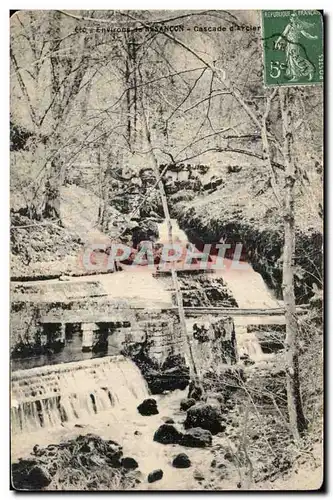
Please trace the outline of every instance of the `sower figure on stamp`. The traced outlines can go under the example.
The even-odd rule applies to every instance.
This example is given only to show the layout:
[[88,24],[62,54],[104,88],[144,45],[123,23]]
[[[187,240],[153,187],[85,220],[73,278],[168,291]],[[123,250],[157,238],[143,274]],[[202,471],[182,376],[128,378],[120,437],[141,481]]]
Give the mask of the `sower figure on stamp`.
[[317,39],[318,35],[312,35],[305,30],[314,26],[314,24],[301,20],[296,14],[292,14],[289,22],[281,35],[277,40],[274,47],[278,50],[285,50],[287,67],[286,75],[290,77],[290,81],[296,81],[303,77],[307,77],[310,82],[313,78],[315,68],[312,62],[308,59],[304,47],[300,42],[302,36],[308,39]]

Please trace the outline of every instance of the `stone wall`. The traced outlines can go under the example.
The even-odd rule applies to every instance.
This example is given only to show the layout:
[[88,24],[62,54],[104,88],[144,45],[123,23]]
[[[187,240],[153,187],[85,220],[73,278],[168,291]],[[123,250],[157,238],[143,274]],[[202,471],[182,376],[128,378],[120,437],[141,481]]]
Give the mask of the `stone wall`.
[[169,309],[156,309],[132,308],[129,303],[118,303],[102,298],[97,298],[86,301],[76,300],[61,302],[23,301],[13,301],[11,308],[11,350],[14,357],[22,357],[41,354],[45,349],[53,348],[55,343],[58,347],[66,344],[66,328],[74,325],[79,327],[83,350],[90,351],[96,350],[99,344],[103,344],[103,338],[110,346],[110,353],[120,352],[134,344],[149,344],[149,355],[161,364],[170,355],[179,354],[182,350],[182,342],[177,313]]

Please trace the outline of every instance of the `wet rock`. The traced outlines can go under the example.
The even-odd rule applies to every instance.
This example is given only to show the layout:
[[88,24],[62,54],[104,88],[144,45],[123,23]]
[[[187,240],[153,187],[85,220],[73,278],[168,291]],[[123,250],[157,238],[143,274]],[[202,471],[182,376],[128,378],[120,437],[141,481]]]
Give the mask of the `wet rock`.
[[184,390],[187,386],[189,382],[189,370],[184,357],[175,355],[169,356],[161,366],[150,356],[148,344],[139,343],[126,348],[122,353],[127,356],[128,356],[136,363],[147,382],[151,394],[161,394],[167,391],[179,389]]
[[31,469],[29,474],[28,477],[28,481],[31,488],[32,489],[36,490],[40,490],[44,488],[50,484],[52,480],[52,477],[44,467],[37,465]]
[[191,428],[200,427],[203,429],[209,430],[212,434],[216,434],[224,430],[226,426],[222,422],[222,415],[219,406],[205,403],[198,403],[187,410],[187,417],[185,421],[184,425],[186,429]]
[[194,428],[188,430],[183,436],[181,440],[181,445],[191,447],[197,447],[201,448],[210,446],[212,443],[212,436],[211,431],[200,428]]
[[181,410],[183,411],[187,411],[188,409],[196,404],[196,400],[192,398],[189,398],[181,400],[180,407]]
[[127,469],[135,469],[138,467],[138,463],[137,462],[134,458],[130,457],[124,457],[121,461],[121,466]]
[[162,424],[157,430],[154,435],[154,441],[164,444],[176,444],[180,443],[183,435],[171,424]]
[[189,382],[189,368],[186,364],[185,358],[180,355],[169,355],[166,359],[159,370],[149,371],[146,379],[152,394],[160,394],[166,391],[179,389],[184,390],[187,386]]
[[191,461],[187,454],[183,453],[180,453],[174,458],[172,463],[173,467],[178,468],[189,468],[191,465]]
[[159,236],[158,227],[155,221],[147,220],[145,221],[141,221],[141,225],[136,227],[132,231],[133,248],[136,248],[141,241],[151,241],[153,242],[157,240]]
[[162,479],[163,475],[163,473],[162,469],[158,469],[153,471],[148,475],[148,482],[151,483],[155,482]]
[[169,417],[164,417],[161,419],[165,422],[163,423],[169,424],[173,424],[175,423],[173,419]]
[[159,413],[156,400],[152,398],[148,398],[143,401],[137,408],[138,411],[141,415],[146,416],[154,415]]
[[35,446],[34,444],[33,450],[33,454],[38,454],[39,449],[39,445],[37,443]]
[[118,468],[121,467],[121,460],[123,453],[120,449],[118,452],[112,453],[107,453],[106,456],[108,464],[112,467]]

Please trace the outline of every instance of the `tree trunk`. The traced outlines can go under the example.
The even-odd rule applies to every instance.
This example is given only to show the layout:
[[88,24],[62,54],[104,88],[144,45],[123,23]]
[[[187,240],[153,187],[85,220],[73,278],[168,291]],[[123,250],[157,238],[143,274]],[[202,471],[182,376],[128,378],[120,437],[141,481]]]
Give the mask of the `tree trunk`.
[[60,12],[54,12],[50,19],[50,50],[51,56],[50,60],[51,66],[51,100],[53,100],[52,114],[54,126],[52,133],[52,143],[50,148],[52,157],[50,161],[49,169],[47,179],[45,184],[44,201],[42,216],[47,219],[54,219],[61,224],[60,211],[60,203],[61,167],[61,161],[59,148],[61,143],[61,139],[55,131],[62,114],[61,105],[60,87],[61,69],[61,62],[58,54],[60,39]]
[[291,431],[295,440],[299,439],[306,429],[306,422],[303,410],[300,388],[299,372],[298,349],[298,325],[296,315],[296,308],[294,286],[295,235],[295,220],[294,203],[295,193],[296,171],[294,160],[292,154],[292,143],[293,139],[290,89],[280,88],[279,91],[283,130],[283,152],[285,163],[284,207],[284,239],[283,262],[283,282],[282,286],[285,309],[286,329],[285,351],[286,361],[286,376],[289,420]]
[[[196,380],[201,387],[201,383],[199,379],[199,374],[196,366],[191,343],[191,338],[187,331],[185,315],[184,311],[182,293],[179,286],[178,278],[176,269],[172,265],[171,270],[171,274],[176,297],[179,317],[182,334],[183,337],[188,350],[188,357],[191,379]],[[152,145],[148,121],[144,108],[144,105],[142,105],[143,118],[145,131],[155,175],[157,180],[159,179],[158,185],[160,192],[164,214],[168,230],[168,242],[171,246],[173,244],[172,225],[165,191],[163,183],[161,179],[157,161],[154,153],[154,149]]]

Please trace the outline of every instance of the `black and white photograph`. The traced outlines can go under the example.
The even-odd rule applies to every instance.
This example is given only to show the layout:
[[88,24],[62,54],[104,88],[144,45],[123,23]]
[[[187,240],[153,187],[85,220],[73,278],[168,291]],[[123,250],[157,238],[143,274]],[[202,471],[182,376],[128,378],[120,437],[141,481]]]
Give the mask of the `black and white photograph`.
[[10,14],[10,280],[10,489],[18,491],[130,491],[258,491],[319,491],[324,483],[323,430],[324,423],[323,284],[324,260],[324,15],[318,10],[16,10]]

